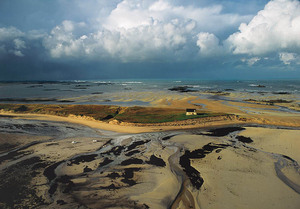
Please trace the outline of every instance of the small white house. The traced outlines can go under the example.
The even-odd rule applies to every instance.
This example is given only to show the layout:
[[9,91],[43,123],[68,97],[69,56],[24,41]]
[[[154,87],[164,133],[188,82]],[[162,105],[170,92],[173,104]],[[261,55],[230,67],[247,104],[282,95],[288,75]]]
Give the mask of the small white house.
[[186,115],[197,115],[196,109],[186,109]]

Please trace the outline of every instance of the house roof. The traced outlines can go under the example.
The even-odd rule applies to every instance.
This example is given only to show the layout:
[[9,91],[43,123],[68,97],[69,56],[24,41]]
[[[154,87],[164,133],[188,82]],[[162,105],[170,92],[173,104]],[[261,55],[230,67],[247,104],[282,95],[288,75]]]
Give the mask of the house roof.
[[195,109],[186,109],[186,112],[195,112],[197,110]]

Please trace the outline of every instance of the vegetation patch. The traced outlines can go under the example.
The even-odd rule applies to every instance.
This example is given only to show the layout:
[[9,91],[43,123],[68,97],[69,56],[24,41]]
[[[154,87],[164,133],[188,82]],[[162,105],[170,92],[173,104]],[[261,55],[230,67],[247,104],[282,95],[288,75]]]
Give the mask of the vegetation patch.
[[207,117],[212,117],[224,115],[226,114],[221,113],[211,113],[205,112],[194,115],[187,116],[185,110],[179,109],[162,108],[142,107],[131,107],[127,108],[119,114],[115,116],[115,120],[116,119],[123,122],[138,123],[160,123],[169,122],[180,121],[190,119],[202,118]]
[[3,170],[0,174],[0,208],[37,208],[42,205],[45,205],[44,199],[40,196],[37,195],[33,185],[31,185],[32,179],[41,172],[41,167],[36,165],[41,164],[42,160],[38,157],[33,157],[28,159],[27,159],[17,163]]
[[96,120],[106,120],[107,118],[111,118],[118,114],[119,110],[120,107],[116,106],[102,105],[66,105],[44,104],[25,104],[27,105],[19,104],[0,104],[0,109],[2,109],[8,111],[27,113],[47,114],[51,115],[64,116],[74,115],[79,116],[85,116],[93,118]]
[[89,117],[101,121],[107,121],[115,119],[121,122],[138,123],[161,123],[179,121],[190,119],[193,119],[209,117],[223,116],[228,115],[223,113],[200,112],[196,115],[191,115],[187,116],[184,109],[161,108],[147,107],[125,107],[105,105],[69,105],[61,104],[63,105],[49,104],[0,104],[0,109],[17,113],[28,113],[47,114],[52,115],[63,116],[67,117],[70,115],[85,117]]

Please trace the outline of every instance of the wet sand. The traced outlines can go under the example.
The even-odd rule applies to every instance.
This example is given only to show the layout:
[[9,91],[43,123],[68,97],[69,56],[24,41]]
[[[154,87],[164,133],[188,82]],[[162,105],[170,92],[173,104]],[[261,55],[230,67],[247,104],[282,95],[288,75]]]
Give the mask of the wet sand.
[[[126,96],[116,94],[110,95],[110,100],[122,102],[141,101],[157,107],[178,108],[185,112],[185,108],[196,108],[204,111],[229,113],[235,116],[201,120],[194,120],[157,124],[138,124],[121,122],[112,119],[106,122],[83,116],[70,115],[66,117],[34,114],[19,114],[1,111],[0,120],[0,208],[150,208],[166,208],[229,209],[236,208],[251,209],[255,208],[272,209],[300,208],[300,152],[300,118],[298,112],[293,112],[292,106],[297,104],[269,105],[263,102],[243,102],[214,99],[201,99],[192,92],[184,93],[159,93],[143,92],[139,94],[128,92]],[[73,101],[86,101],[104,99],[108,94],[95,94],[91,96],[69,99]],[[283,98],[292,99],[289,95],[279,95]],[[244,95],[232,94],[232,98]]]
[[267,127],[249,127],[245,124],[235,125],[227,125],[217,128],[205,127],[187,130],[177,130],[135,133],[124,133],[107,131],[81,123],[77,123],[53,116],[42,116],[36,117],[28,115],[13,117],[3,116],[0,120],[0,194],[0,208],[7,208],[190,208],[295,208],[299,208],[300,202],[300,193],[298,189],[300,184],[299,154],[298,150],[300,130],[282,129]]

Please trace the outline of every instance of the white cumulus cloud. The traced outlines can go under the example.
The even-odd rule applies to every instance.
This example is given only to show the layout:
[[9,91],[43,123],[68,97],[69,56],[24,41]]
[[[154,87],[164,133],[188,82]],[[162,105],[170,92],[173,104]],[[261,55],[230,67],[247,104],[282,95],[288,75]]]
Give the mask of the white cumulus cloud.
[[[180,25],[177,23],[159,23],[154,25],[134,27],[130,29],[110,30],[104,28],[96,32],[82,35],[75,35],[73,30],[66,29],[63,24],[54,28],[51,32],[51,34],[44,39],[44,45],[49,51],[51,56],[55,58],[66,57],[79,57],[83,56],[94,59],[100,58],[103,59],[108,57],[120,59],[125,62],[130,61],[138,61],[159,58],[166,58],[172,54],[182,51],[189,35],[188,32],[184,24]],[[77,24],[72,23],[74,27]]]
[[81,50],[84,50],[84,39],[82,38],[75,38],[80,35],[81,35],[80,29],[84,29],[85,25],[84,23],[76,23],[71,21],[65,20],[67,21],[63,21],[61,25],[57,26],[53,29],[52,30],[49,35],[45,36],[43,42],[44,46],[48,51],[49,49],[50,55],[54,58],[58,58],[64,56],[76,57],[85,53]]
[[2,27],[4,28],[0,28],[0,56],[2,56],[8,54],[13,54],[13,55],[21,57],[25,55],[23,54],[22,50],[27,48],[24,40],[22,40],[25,36],[25,34],[21,31],[14,27],[7,27],[9,28]]
[[234,33],[227,39],[226,44],[234,54],[264,55],[268,53],[284,51],[288,51],[300,52],[300,2],[297,0],[272,0],[266,5],[264,9],[258,12],[258,13],[248,24],[242,23],[239,28],[239,32]]
[[294,53],[281,52],[280,54],[279,52],[279,58],[284,64],[289,65],[292,63],[300,64],[300,56],[298,54]]
[[[184,6],[176,4],[170,0],[123,0],[118,3],[106,17],[96,18],[96,21],[89,21],[98,23],[98,27],[92,26],[87,23],[80,24],[70,21],[63,21],[61,25],[56,26],[44,40],[44,45],[52,58],[73,57],[83,57],[94,59],[116,59],[123,62],[142,61],[162,61],[170,60],[174,61],[183,60],[187,60],[199,57],[198,54],[200,48],[200,55],[207,56],[220,51],[219,41],[214,34],[219,32],[226,28],[232,28],[237,26],[243,21],[249,20],[250,16],[243,16],[235,14],[223,13],[221,5],[214,4],[210,6],[202,7]],[[206,38],[204,34],[209,34]]]
[[12,40],[18,37],[20,37],[24,36],[24,33],[16,28],[14,27],[7,27],[9,28],[2,27],[4,28],[0,28],[0,41]]
[[256,63],[262,59],[259,57],[253,57],[251,58],[242,58],[241,61],[244,62],[245,62],[250,66],[254,65]]
[[199,51],[201,55],[217,55],[221,53],[223,49],[221,45],[220,47],[219,40],[214,34],[213,34],[205,32],[202,32],[198,34],[197,46],[201,49]]
[[[219,63],[236,63],[241,61],[246,65],[251,66],[257,63],[264,64],[267,56],[271,59],[267,63],[276,63],[280,61],[287,65],[296,65],[300,63],[300,2],[296,0],[272,0],[267,3],[264,8],[255,15],[242,15],[235,13],[225,12],[222,5],[211,2],[204,4],[192,1],[183,2],[168,0],[114,0],[105,2],[101,0],[90,0],[86,2],[75,0],[77,10],[70,12],[77,17],[69,20],[60,19],[58,23],[48,31],[40,29],[23,32],[14,27],[6,27],[0,28],[0,57],[8,54],[21,57],[28,55],[29,51],[51,59],[59,59],[66,62],[73,60],[131,62],[161,62],[200,61],[218,56]],[[80,18],[82,14],[77,11],[84,11],[84,18]],[[68,1],[63,1],[66,5],[71,5]]]

